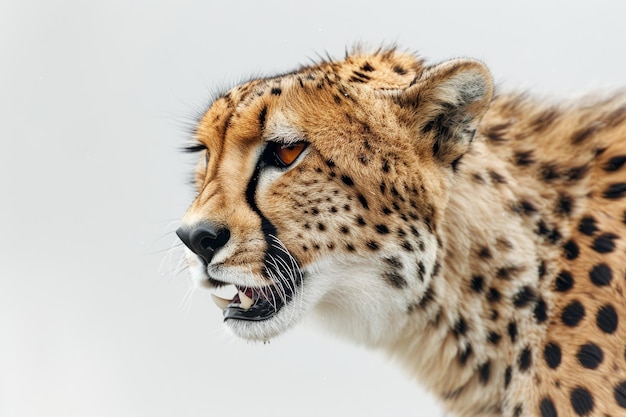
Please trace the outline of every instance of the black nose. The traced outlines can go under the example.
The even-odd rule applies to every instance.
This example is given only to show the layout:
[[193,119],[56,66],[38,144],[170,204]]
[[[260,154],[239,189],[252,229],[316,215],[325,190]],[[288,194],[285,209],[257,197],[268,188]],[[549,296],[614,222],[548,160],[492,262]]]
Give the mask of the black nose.
[[216,251],[223,247],[228,241],[230,237],[230,232],[226,227],[219,228],[212,224],[207,222],[202,222],[190,227],[181,227],[175,232],[184,244],[192,251],[204,259],[207,264],[211,261]]

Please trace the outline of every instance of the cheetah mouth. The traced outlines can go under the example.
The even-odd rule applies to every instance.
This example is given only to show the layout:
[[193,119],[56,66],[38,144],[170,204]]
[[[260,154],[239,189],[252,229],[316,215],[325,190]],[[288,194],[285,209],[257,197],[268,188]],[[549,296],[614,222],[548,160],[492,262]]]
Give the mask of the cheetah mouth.
[[213,301],[223,312],[224,321],[232,320],[253,321],[262,321],[267,320],[273,317],[288,303],[293,299],[294,293],[294,288],[278,286],[268,286],[259,288],[243,287],[235,285],[237,292],[231,299],[227,299],[220,297],[215,294],[211,294]]

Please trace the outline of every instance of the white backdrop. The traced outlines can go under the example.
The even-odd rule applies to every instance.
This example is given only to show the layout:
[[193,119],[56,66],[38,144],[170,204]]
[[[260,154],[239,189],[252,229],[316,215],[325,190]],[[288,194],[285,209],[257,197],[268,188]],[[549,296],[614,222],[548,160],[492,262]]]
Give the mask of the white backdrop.
[[283,416],[439,416],[435,403],[418,385],[380,355],[301,327],[267,345],[251,345],[234,339],[222,329],[221,314],[210,302],[208,292],[197,292],[186,298],[189,285],[184,274],[174,274],[181,251],[166,252],[177,243],[173,231],[193,196],[188,181],[192,160],[177,151],[188,139],[188,123],[206,103],[212,90],[232,84],[248,76],[288,70],[325,51],[338,57],[357,40],[375,45],[394,41],[435,61],[462,55],[486,60],[502,87],[524,87],[565,97],[600,87],[626,87],[625,2],[469,1],[340,1],[290,2],[286,0],[170,1],[0,0],[0,416],[220,416],[224,415]]

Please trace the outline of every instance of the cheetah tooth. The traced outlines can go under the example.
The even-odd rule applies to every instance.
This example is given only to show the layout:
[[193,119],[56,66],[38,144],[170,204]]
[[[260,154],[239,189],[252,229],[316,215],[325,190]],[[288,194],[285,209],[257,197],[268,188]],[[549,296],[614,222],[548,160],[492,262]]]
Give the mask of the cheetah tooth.
[[238,292],[240,300],[240,304],[241,308],[245,310],[249,310],[252,305],[253,305],[254,301],[253,299],[249,297],[243,292],[239,290]]
[[212,299],[214,302],[220,309],[225,310],[231,302],[231,300],[228,300],[220,297],[214,294],[211,294]]

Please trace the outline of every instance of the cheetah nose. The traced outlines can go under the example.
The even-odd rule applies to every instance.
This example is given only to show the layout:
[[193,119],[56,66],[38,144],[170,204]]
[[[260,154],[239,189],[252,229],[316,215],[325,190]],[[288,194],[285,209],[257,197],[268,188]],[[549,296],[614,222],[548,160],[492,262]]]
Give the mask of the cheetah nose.
[[216,251],[226,245],[230,237],[230,231],[226,228],[217,228],[214,224],[207,222],[201,222],[190,227],[184,226],[177,229],[176,233],[183,243],[192,251],[202,258],[208,264],[213,257]]

